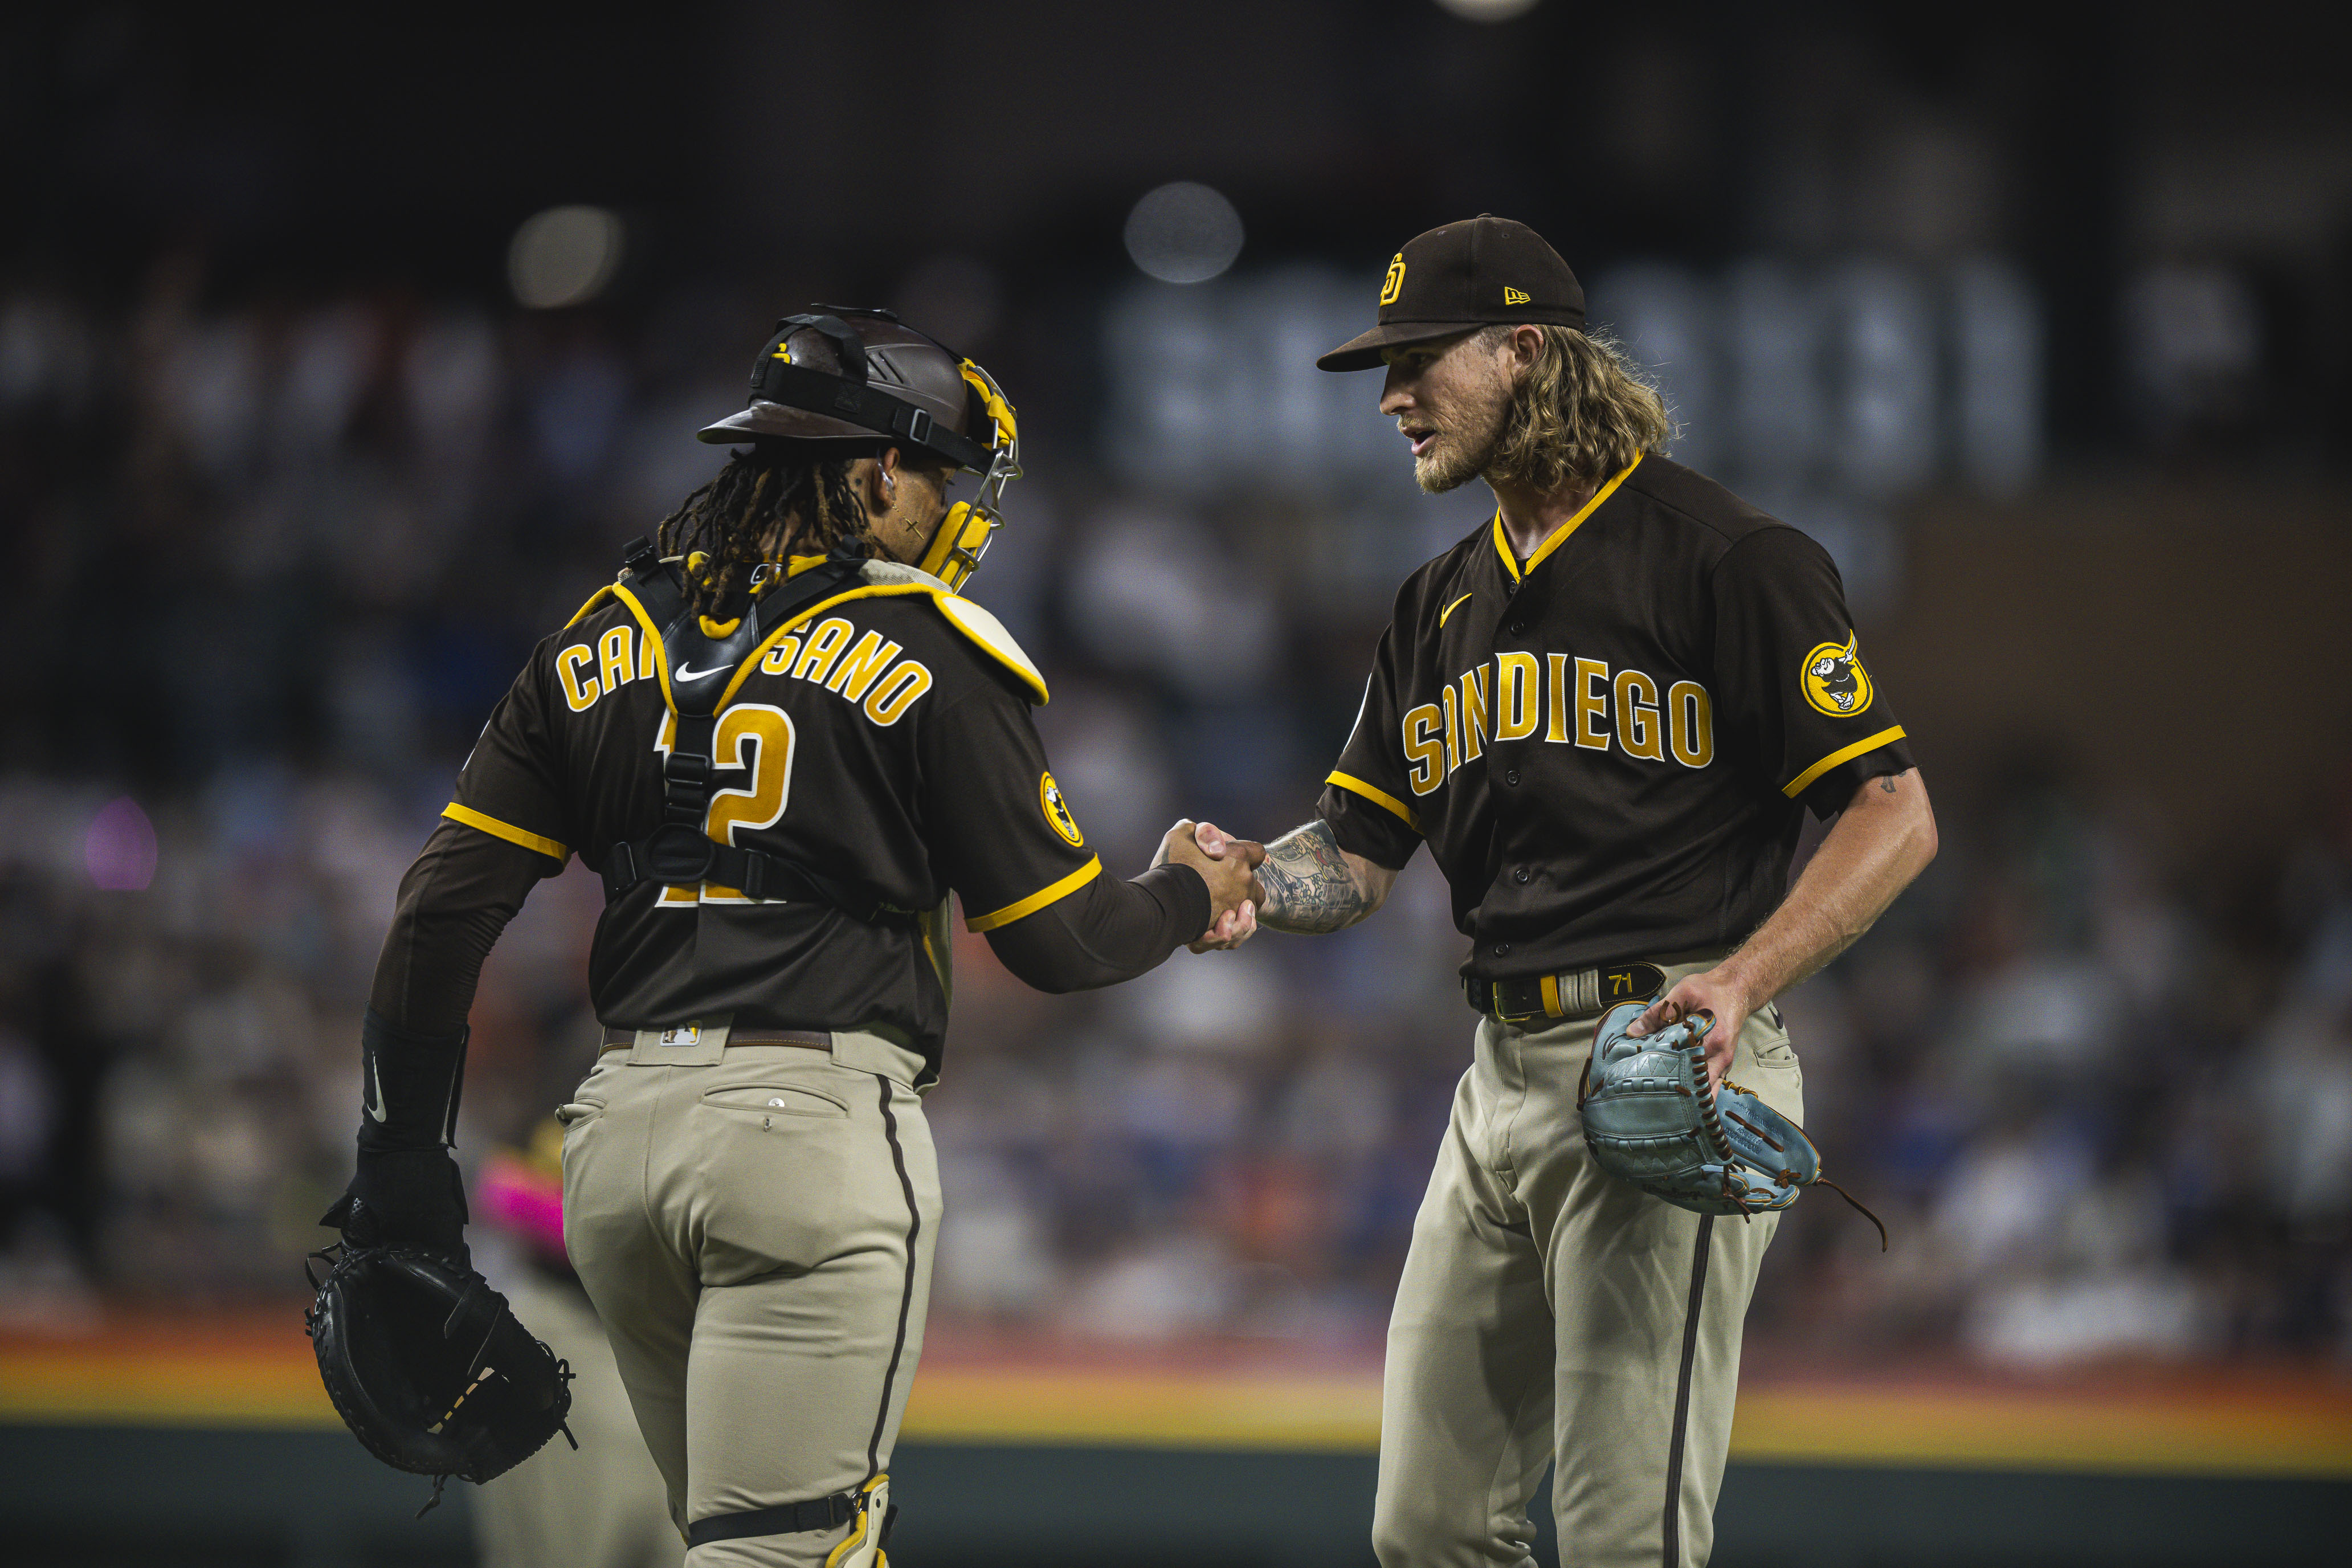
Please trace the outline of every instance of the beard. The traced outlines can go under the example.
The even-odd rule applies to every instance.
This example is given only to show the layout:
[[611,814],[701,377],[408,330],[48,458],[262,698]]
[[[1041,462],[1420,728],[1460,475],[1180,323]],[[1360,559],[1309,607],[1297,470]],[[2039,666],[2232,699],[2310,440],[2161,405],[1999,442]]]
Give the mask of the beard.
[[[1414,459],[1414,479],[1421,489],[1432,495],[1446,493],[1484,474],[1491,465],[1505,432],[1501,409],[1488,413],[1482,422],[1475,417],[1439,425],[1436,438],[1427,452]],[[1483,428],[1462,429],[1464,424],[1483,425]]]

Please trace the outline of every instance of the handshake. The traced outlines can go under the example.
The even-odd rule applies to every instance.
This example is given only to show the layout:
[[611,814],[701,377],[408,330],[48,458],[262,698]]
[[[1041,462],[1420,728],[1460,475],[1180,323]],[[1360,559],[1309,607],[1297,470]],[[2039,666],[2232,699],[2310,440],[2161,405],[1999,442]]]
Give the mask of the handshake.
[[1211,926],[1187,945],[1194,953],[1237,947],[1257,931],[1257,910],[1265,900],[1265,890],[1255,873],[1267,856],[1264,843],[1229,837],[1213,825],[1187,819],[1177,822],[1168,832],[1151,865],[1155,867],[1172,862],[1192,867],[1206,881],[1213,906]]

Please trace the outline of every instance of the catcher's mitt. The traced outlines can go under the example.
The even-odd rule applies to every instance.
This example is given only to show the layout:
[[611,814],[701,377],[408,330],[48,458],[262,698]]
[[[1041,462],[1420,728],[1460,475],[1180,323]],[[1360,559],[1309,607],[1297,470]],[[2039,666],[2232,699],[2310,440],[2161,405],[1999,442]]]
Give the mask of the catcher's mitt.
[[305,1317],[324,1384],[339,1414],[369,1451],[396,1468],[436,1477],[430,1510],[451,1475],[478,1483],[499,1475],[539,1450],[559,1429],[577,1447],[564,1422],[570,1407],[570,1368],[523,1327],[481,1275],[415,1248],[354,1246],[346,1242],[311,1255],[330,1267]]
[[1708,1092],[1703,1044],[1711,1019],[1686,1021],[1639,1038],[1625,1032],[1646,1005],[1628,1002],[1612,1008],[1600,1022],[1579,1099],[1585,1140],[1601,1169],[1679,1207],[1705,1214],[1752,1215],[1788,1208],[1808,1184],[1828,1185],[1877,1226],[1885,1249],[1885,1228],[1867,1209],[1822,1176],[1819,1152],[1801,1127],[1727,1078],[1714,1093]]

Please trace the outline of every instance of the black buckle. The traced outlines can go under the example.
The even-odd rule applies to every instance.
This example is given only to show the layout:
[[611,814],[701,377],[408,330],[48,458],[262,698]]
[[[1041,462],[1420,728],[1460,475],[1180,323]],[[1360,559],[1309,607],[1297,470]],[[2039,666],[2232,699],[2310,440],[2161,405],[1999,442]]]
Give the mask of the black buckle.
[[695,886],[708,879],[717,845],[699,826],[673,822],[665,824],[646,841],[647,869],[653,879],[669,886]]
[[770,857],[759,851],[740,851],[743,861],[742,872],[734,884],[740,891],[754,900],[766,901],[771,896],[769,870],[772,862]]
[[1524,1010],[1513,1010],[1507,992],[1513,983],[1497,983],[1495,987],[1491,1011],[1500,1022],[1516,1026],[1548,1016],[1542,998],[1541,981],[1516,983],[1532,991],[1532,1005]]
[[[1464,977],[1465,999],[1474,1011],[1490,1015],[1505,1024],[1517,1025],[1546,1015],[1541,1000],[1540,982],[1492,982],[1474,977]],[[1534,1005],[1528,1011],[1511,1011],[1508,993],[1514,985],[1523,985],[1533,991]]]
[[604,875],[608,898],[615,898],[625,893],[643,879],[643,873],[636,865],[632,846],[626,842],[616,842],[610,848]]
[[690,817],[698,824],[708,808],[715,770],[713,758],[674,747],[663,765],[667,815],[675,822],[682,822]]

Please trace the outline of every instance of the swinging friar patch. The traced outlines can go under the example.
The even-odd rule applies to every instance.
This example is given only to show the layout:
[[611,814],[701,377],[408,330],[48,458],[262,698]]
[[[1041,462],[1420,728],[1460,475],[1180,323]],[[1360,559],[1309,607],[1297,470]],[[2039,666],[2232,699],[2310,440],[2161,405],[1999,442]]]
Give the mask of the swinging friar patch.
[[1859,715],[1870,706],[1874,689],[1858,656],[1858,637],[1851,631],[1844,643],[1830,642],[1818,645],[1806,655],[1800,680],[1808,701],[1815,710],[1835,718]]
[[1060,836],[1074,847],[1083,847],[1083,835],[1071,814],[1062,792],[1051,773],[1047,772],[1041,776],[1039,794],[1041,808],[1048,822]]

